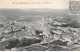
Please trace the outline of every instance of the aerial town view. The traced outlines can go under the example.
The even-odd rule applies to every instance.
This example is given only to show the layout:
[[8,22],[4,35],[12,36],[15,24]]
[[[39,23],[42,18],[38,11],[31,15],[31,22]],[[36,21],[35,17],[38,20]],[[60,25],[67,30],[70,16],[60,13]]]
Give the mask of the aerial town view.
[[32,9],[28,10],[28,9],[23,10],[17,9],[0,9],[0,51],[73,51],[80,50],[80,15],[69,15],[67,10],[61,10],[49,9],[51,10],[47,9]]

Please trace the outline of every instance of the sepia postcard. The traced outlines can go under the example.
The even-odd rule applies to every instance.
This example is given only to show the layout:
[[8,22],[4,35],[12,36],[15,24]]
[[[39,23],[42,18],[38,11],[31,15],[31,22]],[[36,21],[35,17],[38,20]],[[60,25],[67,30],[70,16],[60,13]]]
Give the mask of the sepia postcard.
[[0,0],[0,51],[80,51],[80,0]]

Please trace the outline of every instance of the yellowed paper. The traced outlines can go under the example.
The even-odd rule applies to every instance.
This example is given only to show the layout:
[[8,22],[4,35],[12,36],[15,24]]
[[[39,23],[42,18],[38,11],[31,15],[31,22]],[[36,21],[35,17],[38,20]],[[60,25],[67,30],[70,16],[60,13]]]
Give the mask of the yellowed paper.
[[0,51],[80,51],[80,0],[0,0]]
[[25,9],[30,8],[28,9],[33,8],[31,9],[35,8],[38,9],[36,8],[40,9],[38,8],[47,9],[68,9],[69,0],[0,0],[1,6],[0,4],[0,8],[9,8],[13,9],[17,8],[22,9],[20,8],[24,9],[25,7]]

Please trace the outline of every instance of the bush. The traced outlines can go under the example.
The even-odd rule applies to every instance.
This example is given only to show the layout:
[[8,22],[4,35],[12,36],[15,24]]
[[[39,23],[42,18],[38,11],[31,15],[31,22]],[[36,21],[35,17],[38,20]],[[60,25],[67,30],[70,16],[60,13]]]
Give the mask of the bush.
[[71,21],[73,22],[69,23],[69,26],[75,28],[80,28],[80,23],[79,23],[76,21]]
[[15,40],[11,40],[7,46],[5,46],[6,49],[10,49],[15,47],[21,42],[17,39],[13,39]]
[[0,24],[0,28],[1,28],[5,25],[2,24]]

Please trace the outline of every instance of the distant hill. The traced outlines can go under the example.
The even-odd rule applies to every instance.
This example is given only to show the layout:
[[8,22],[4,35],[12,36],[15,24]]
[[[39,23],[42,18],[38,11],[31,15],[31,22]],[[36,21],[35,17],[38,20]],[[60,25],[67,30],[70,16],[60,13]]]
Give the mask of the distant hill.
[[[80,20],[80,17],[76,15],[68,15],[68,10],[62,10],[48,9],[27,9],[23,10],[19,9],[0,9],[0,16],[5,16],[7,20],[11,20],[12,21],[16,19],[19,19],[21,15],[22,16],[27,17],[28,15],[35,16],[40,16],[38,17],[45,16],[46,16],[50,18],[50,17],[53,18],[59,17],[60,19],[60,17],[67,18],[73,18],[74,19],[75,17],[76,20],[80,21],[79,18]],[[32,18],[32,17],[31,16],[31,18]],[[35,18],[36,17],[34,17],[34,18]],[[79,19],[77,19],[77,18],[78,18]]]

